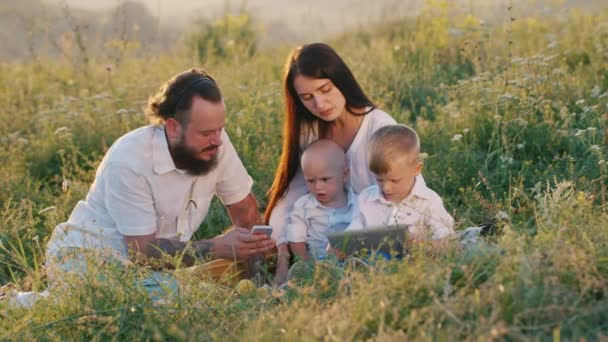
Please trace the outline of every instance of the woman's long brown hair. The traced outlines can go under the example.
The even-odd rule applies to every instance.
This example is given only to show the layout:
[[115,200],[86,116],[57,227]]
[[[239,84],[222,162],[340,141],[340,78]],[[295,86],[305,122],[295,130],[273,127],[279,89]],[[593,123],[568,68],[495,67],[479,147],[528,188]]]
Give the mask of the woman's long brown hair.
[[[300,165],[300,139],[312,133],[313,121],[318,121],[318,127],[317,138],[328,138],[330,134],[330,124],[317,118],[305,108],[294,88],[294,78],[299,75],[317,79],[325,78],[330,79],[346,99],[346,109],[351,113],[356,115],[353,110],[368,107],[374,108],[374,104],[365,94],[349,69],[335,50],[328,45],[321,43],[315,43],[297,47],[289,55],[283,70],[283,86],[286,116],[283,128],[283,135],[282,152],[272,185],[268,193],[269,200],[264,217],[266,224],[268,224],[271,213],[280,199],[284,196]],[[363,113],[368,114],[371,109]]]

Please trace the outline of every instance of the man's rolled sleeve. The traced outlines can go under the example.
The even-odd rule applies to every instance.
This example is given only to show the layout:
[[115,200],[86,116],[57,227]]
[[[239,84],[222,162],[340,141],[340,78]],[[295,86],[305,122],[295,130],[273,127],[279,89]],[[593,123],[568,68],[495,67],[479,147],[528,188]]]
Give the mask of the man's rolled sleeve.
[[127,167],[109,164],[103,172],[107,172],[105,186],[105,205],[110,216],[116,224],[117,229],[122,235],[131,236],[149,235],[155,232],[157,224],[156,219],[156,213],[151,189],[145,177],[136,173]]
[[216,187],[216,194],[222,201],[224,205],[230,205],[238,202],[244,199],[251,191],[253,180],[248,173],[238,155],[227,134],[223,131],[223,138],[222,153],[219,162],[218,179]]

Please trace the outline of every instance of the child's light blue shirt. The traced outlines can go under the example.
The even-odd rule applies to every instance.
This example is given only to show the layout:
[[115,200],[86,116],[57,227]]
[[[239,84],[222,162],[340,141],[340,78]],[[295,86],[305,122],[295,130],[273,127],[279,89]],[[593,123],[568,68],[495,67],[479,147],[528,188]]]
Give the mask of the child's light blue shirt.
[[289,242],[307,242],[309,254],[313,259],[318,260],[326,257],[326,251],[328,244],[327,234],[342,231],[351,223],[353,215],[357,210],[357,205],[356,196],[350,187],[347,190],[347,202],[346,206],[339,208],[331,208],[323,205],[310,193],[301,197],[295,202],[288,222],[287,231],[287,237]]

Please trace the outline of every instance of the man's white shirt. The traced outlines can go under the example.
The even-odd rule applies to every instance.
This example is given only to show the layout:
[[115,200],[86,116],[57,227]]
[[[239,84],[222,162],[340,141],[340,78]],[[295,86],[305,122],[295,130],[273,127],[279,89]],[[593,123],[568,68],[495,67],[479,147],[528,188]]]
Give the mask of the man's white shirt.
[[108,151],[97,170],[96,177],[84,201],[78,203],[67,222],[57,226],[49,242],[47,260],[63,247],[74,247],[104,249],[128,263],[128,254],[123,236],[137,236],[153,234],[158,238],[188,241],[207,215],[212,198],[216,194],[226,206],[241,201],[250,193],[253,181],[246,171],[226,133],[222,131],[222,143],[218,152],[218,167],[204,176],[194,176],[177,169],[170,154],[163,126],[150,125],[132,131],[118,139]]
[[426,186],[423,176],[419,175],[416,179],[413,189],[405,199],[398,203],[390,202],[384,198],[380,189],[377,185],[370,186],[361,192],[358,197],[358,210],[347,230],[357,230],[398,225],[409,226],[409,232],[421,237],[427,236],[434,240],[443,238],[454,233],[453,227],[454,220],[444,207],[442,200],[438,194]]
[[356,211],[356,196],[351,188],[347,189],[347,203],[344,207],[338,208],[327,207],[323,205],[310,193],[299,198],[294,204],[286,231],[288,242],[307,242],[309,253],[313,259],[317,260],[325,257],[328,243],[327,235],[333,232],[337,232],[345,230],[352,220],[353,215]]

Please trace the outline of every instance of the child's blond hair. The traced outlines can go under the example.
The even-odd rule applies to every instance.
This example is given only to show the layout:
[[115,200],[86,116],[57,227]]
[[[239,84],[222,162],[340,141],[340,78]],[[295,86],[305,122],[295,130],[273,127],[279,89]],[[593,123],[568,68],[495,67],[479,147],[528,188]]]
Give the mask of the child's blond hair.
[[376,174],[384,174],[390,171],[392,163],[405,157],[410,158],[411,162],[415,163],[420,161],[419,157],[420,153],[420,142],[419,137],[415,130],[405,125],[400,124],[383,126],[372,135],[368,151],[369,167],[372,172]]

